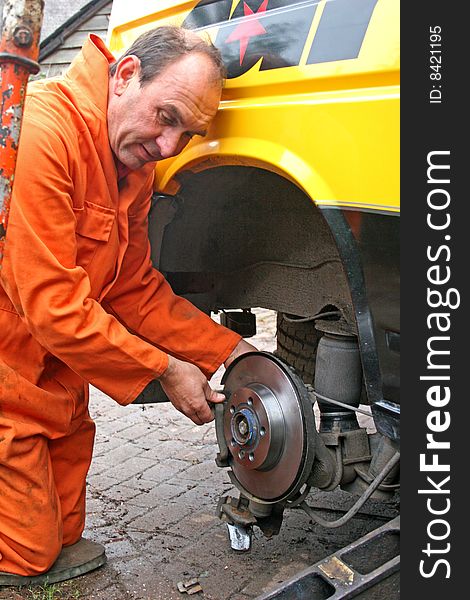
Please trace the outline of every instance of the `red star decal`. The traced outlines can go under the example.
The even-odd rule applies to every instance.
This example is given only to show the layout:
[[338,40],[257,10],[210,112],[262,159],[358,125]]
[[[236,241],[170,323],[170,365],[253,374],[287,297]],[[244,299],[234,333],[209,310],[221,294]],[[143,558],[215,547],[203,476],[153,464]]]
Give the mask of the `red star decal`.
[[230,43],[239,40],[240,42],[240,65],[242,65],[248,44],[250,38],[255,36],[262,35],[267,33],[265,29],[256,16],[266,12],[266,10],[269,0],[263,0],[255,14],[245,2],[243,3],[244,11],[244,16],[249,18],[243,20],[232,32],[226,39],[225,43]]

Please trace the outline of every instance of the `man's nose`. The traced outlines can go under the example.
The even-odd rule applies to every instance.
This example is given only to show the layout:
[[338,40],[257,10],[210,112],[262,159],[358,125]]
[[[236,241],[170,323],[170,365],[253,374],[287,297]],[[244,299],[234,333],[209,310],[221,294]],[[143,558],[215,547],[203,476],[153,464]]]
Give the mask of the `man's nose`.
[[164,158],[168,158],[174,156],[180,152],[183,148],[181,141],[181,133],[174,131],[170,132],[166,132],[159,136],[156,140],[159,149],[160,155]]

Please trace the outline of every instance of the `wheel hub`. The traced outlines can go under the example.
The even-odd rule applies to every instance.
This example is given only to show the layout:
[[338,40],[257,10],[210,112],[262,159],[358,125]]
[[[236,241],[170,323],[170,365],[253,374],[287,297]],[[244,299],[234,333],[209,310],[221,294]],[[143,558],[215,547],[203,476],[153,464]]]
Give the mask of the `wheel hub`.
[[252,384],[251,386],[238,389],[230,398],[229,407],[225,414],[224,429],[226,440],[230,440],[230,448],[234,461],[248,469],[256,469],[265,470],[273,467],[279,460],[285,443],[285,423],[282,410],[276,397],[268,387],[260,384]]

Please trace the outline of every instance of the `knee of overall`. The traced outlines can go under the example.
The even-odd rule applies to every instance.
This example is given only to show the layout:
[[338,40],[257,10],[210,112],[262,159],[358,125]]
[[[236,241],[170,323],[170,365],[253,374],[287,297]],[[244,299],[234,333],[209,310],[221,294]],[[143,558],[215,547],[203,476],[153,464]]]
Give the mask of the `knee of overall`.
[[47,572],[54,563],[59,555],[62,548],[62,540],[61,532],[55,531],[44,531],[44,535],[40,538],[33,540],[29,539],[25,536],[15,540],[7,539],[0,535],[0,571],[25,576],[32,576],[41,574]]

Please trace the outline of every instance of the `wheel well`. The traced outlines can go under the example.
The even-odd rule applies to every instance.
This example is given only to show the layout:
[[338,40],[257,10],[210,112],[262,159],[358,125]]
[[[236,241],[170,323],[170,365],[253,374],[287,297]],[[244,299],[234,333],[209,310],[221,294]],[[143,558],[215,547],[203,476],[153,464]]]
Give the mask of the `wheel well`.
[[320,211],[308,196],[291,182],[275,173],[257,168],[238,166],[223,166],[197,173],[185,173],[180,178],[180,193],[170,200],[158,196],[150,214],[149,232],[154,263],[165,275],[176,293],[187,297],[202,309],[207,311],[225,308],[247,308],[256,306],[301,316],[314,315],[330,304],[342,311],[344,325],[355,330],[355,321],[346,277],[332,234]]

